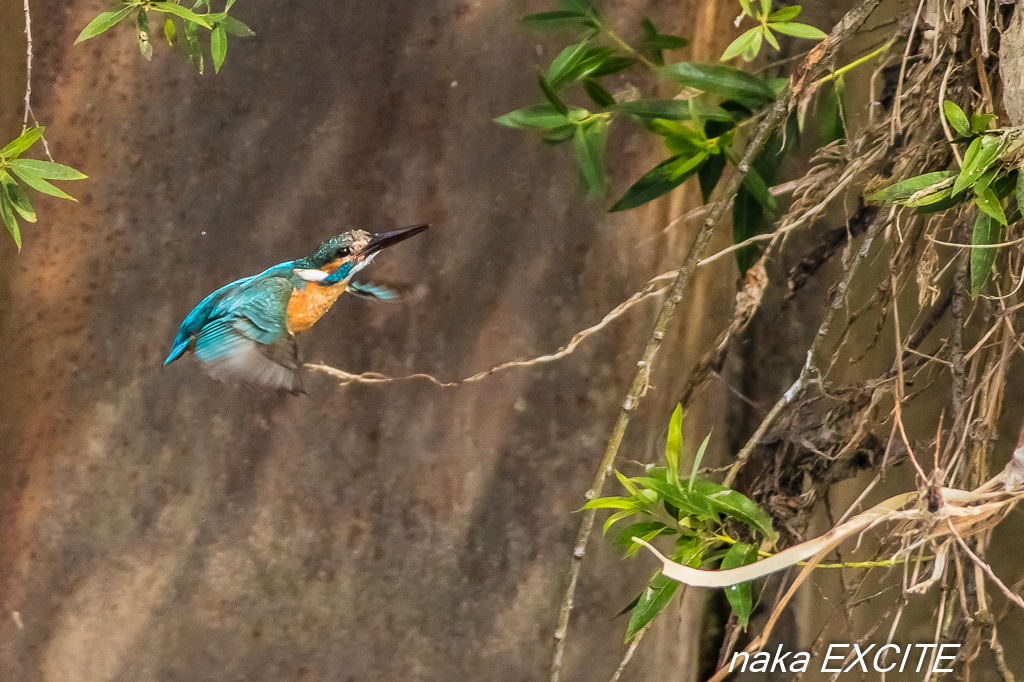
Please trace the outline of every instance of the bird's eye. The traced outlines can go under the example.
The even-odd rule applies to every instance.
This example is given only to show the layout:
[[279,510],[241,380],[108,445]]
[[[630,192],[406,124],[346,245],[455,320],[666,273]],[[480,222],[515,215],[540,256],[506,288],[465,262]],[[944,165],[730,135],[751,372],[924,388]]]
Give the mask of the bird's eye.
[[350,255],[350,247],[339,247],[335,252],[335,258],[344,258]]

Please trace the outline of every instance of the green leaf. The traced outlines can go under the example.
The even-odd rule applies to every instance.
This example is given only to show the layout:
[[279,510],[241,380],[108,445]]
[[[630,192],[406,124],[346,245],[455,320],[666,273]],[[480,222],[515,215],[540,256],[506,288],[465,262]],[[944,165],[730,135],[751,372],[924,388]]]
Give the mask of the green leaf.
[[778,203],[760,174],[752,165],[743,176],[743,185],[764,209],[773,214],[778,214]]
[[618,103],[615,108],[625,113],[646,118],[653,118],[669,120],[688,120],[690,116],[690,106],[688,101],[683,99],[652,99],[650,100],[637,100]]
[[173,21],[170,17],[167,17],[164,22],[164,36],[169,46],[173,47],[176,35],[176,30]]
[[710,440],[711,434],[709,433],[702,442],[695,456],[687,486],[688,492],[692,492],[699,468]]
[[0,214],[8,230],[15,242],[20,253],[22,242],[19,228],[6,191],[0,195]]
[[991,188],[986,187],[977,193],[974,199],[975,204],[985,213],[1002,225],[1007,225],[1007,220],[1005,214],[1000,202]]
[[625,509],[627,510],[621,510],[610,515],[604,524],[602,534],[606,535],[610,527],[620,520],[636,514],[636,510]]
[[586,59],[591,50],[585,40],[578,43],[567,46],[552,61],[544,75],[545,80],[554,91],[564,84],[574,80],[574,75],[579,69],[581,62]]
[[825,146],[837,140],[845,139],[846,135],[845,124],[845,85],[843,76],[839,76],[832,81],[824,88],[819,101],[819,132],[820,146]]
[[994,135],[982,135],[973,140],[965,153],[961,169],[953,188],[952,193],[957,194],[963,189],[973,185],[989,168],[1004,150],[1007,144],[1003,137]]
[[677,486],[679,485],[679,465],[682,442],[681,426],[683,413],[681,404],[677,404],[670,421],[666,444],[667,478],[668,482]]
[[729,65],[711,65],[680,62],[665,67],[664,72],[684,86],[693,88],[717,95],[726,99],[734,99],[745,104],[749,103],[758,108],[775,99],[775,94],[765,81]]
[[581,509],[600,509],[604,508],[623,509],[633,510],[642,508],[642,505],[632,498],[611,496],[609,497],[603,497],[588,501]]
[[[752,608],[751,582],[745,582],[724,588],[726,596],[741,627],[746,629]],[[737,542],[731,546],[720,564],[720,569],[725,570],[753,563],[757,557],[757,548],[742,542]]]
[[952,197],[952,190],[955,179],[951,177],[923,189],[915,193],[902,202],[897,202],[910,207],[929,207]]
[[13,173],[26,184],[36,190],[56,197],[76,201],[75,199],[50,183],[34,170],[30,168],[26,168],[21,165],[24,160],[18,160],[11,162],[10,168]]
[[957,104],[949,100],[943,100],[943,111],[946,118],[949,123],[961,137],[967,137],[971,136],[970,122],[964,112]]
[[937,186],[947,179],[957,175],[957,171],[951,170],[938,171],[912,177],[883,189],[868,196],[868,201],[883,202],[889,205],[896,203],[902,203],[920,191]]
[[703,152],[710,153],[711,143],[703,132],[684,125],[679,125],[676,132],[666,137],[665,142],[667,148],[674,154],[682,154],[691,155]]
[[150,2],[148,6],[157,11],[175,15],[185,20],[212,30],[212,26],[209,22],[208,19],[192,11],[174,3],[165,1],[163,2]]
[[606,118],[601,118],[577,125],[574,137],[576,157],[582,184],[586,194],[592,197],[598,197],[603,194],[606,184],[606,176],[604,168],[604,157],[608,131],[608,122]]
[[183,29],[185,36],[185,48],[190,61],[197,70],[199,74],[203,74],[204,70],[204,57],[198,41],[196,24],[189,22],[184,22]]
[[697,498],[701,496],[705,497],[716,511],[723,513],[762,533],[767,540],[774,541],[776,534],[772,526],[771,518],[755,503],[742,494],[713,482],[698,478],[692,483],[690,503],[694,505],[701,504]]
[[566,113],[558,112],[549,102],[526,107],[506,114],[493,120],[499,124],[518,129],[531,129],[552,130],[572,123]]
[[781,48],[776,38],[770,29],[770,27],[774,27],[779,25],[769,25],[769,27],[761,27],[761,32],[764,38],[776,51],[780,51]]
[[78,180],[87,178],[87,176],[72,168],[64,165],[52,162],[26,159],[19,159],[14,161],[10,164],[12,168],[22,168],[42,178],[50,180]]
[[115,8],[109,11],[103,12],[93,19],[82,31],[76,39],[74,45],[100,34],[107,30],[128,16],[128,15],[136,5],[128,3],[119,3]]
[[730,44],[722,55],[720,61],[728,61],[746,52],[751,48],[756,39],[760,37],[761,26],[756,26],[743,33]]
[[225,28],[222,24],[218,24],[213,30],[211,34],[211,53],[215,68],[215,73],[218,73],[226,57],[227,45],[227,36]]
[[797,5],[782,8],[768,16],[768,22],[790,22],[798,16],[802,10],[802,6]]
[[828,37],[826,33],[815,27],[806,24],[787,22],[774,23],[767,25],[773,30],[788,35],[800,38],[819,40],[824,39]]
[[681,49],[689,46],[689,41],[683,37],[669,34],[657,34],[647,41],[649,46],[656,49]]
[[137,39],[140,50],[142,54],[147,61],[151,61],[153,54],[153,48],[151,40],[151,36],[147,13],[145,9],[140,9],[137,16]]
[[588,78],[583,81],[583,88],[587,95],[599,106],[603,108],[614,106],[617,102],[612,95],[603,87],[599,81],[593,78]]
[[708,157],[708,152],[705,150],[693,155],[677,154],[659,164],[633,184],[609,211],[613,212],[625,210],[642,205],[673,190],[695,174]]
[[568,114],[568,108],[564,102],[560,99],[543,74],[538,73],[538,83],[545,97],[554,109],[559,113],[566,115]]
[[592,16],[586,12],[571,10],[557,10],[530,14],[522,17],[521,21],[532,29],[556,29],[571,25],[578,25],[582,27],[595,28],[600,27]]
[[[993,265],[996,258],[998,249],[990,248],[973,248],[970,254],[971,295],[975,299],[991,275]],[[979,211],[973,228],[972,239],[972,246],[988,245],[998,243],[1002,232],[1002,226],[985,212]]]
[[251,28],[242,22],[230,16],[225,16],[219,23],[228,34],[234,35],[240,37],[249,37],[257,35]]
[[670,528],[660,521],[647,520],[634,523],[622,528],[615,533],[611,539],[612,544],[624,550],[628,550],[635,545],[631,537],[656,536],[663,533],[671,532]]
[[5,177],[3,184],[8,199],[16,212],[24,219],[28,222],[34,223],[38,220],[34,209],[27,195],[24,191],[17,183]]
[[0,150],[0,156],[9,159],[14,159],[29,148],[44,135],[44,127],[40,126],[34,126],[27,129],[17,138]]
[[726,158],[724,154],[713,154],[708,159],[706,163],[702,165],[697,174],[703,203],[707,203],[720,178],[726,164]]
[[[733,244],[739,244],[762,232],[762,227],[764,223],[764,211],[763,207],[744,182],[740,187],[733,201]],[[759,249],[754,243],[738,249],[735,253],[740,276],[744,276],[746,272],[757,260]]]
[[980,134],[985,132],[989,129],[990,125],[998,119],[997,115],[993,113],[988,113],[984,114],[975,114],[971,116],[971,130],[975,133]]
[[640,596],[638,601],[632,610],[625,638],[626,643],[631,642],[642,629],[655,618],[666,605],[674,594],[680,583],[664,576],[659,571],[652,579],[648,586]]

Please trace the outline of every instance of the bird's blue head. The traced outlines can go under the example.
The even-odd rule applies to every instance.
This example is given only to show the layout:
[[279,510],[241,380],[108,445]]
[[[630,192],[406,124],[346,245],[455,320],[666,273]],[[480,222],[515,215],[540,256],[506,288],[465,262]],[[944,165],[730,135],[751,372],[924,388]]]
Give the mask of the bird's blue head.
[[362,230],[352,230],[331,238],[320,244],[309,256],[295,261],[296,271],[319,271],[327,274],[327,278],[302,276],[325,286],[332,285],[347,279],[369,263],[380,250],[404,240],[426,229],[429,225],[421,224],[401,228],[384,233],[372,234]]

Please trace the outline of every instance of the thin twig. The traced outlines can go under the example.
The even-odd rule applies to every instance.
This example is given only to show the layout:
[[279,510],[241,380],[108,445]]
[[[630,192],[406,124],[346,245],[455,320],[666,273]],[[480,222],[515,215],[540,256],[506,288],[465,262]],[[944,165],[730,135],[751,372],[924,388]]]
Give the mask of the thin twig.
[[22,134],[27,130],[29,118],[32,113],[31,104],[32,76],[32,68],[33,50],[31,30],[31,21],[29,4],[29,0],[24,0],[25,30],[27,41],[26,66],[26,87],[24,100],[25,104]]
[[[733,174],[720,199],[711,210],[694,241],[662,307],[653,331],[646,346],[636,374],[621,409],[593,483],[584,497],[589,500],[600,496],[607,476],[611,473],[617,453],[632,413],[648,386],[649,372],[670,323],[688,285],[690,278],[708,243],[715,227],[731,205],[731,197],[736,193],[742,180],[744,170],[748,168],[770,134],[789,112],[789,89],[777,99],[767,116],[762,120],[739,165],[740,172]],[[554,634],[555,646],[550,669],[550,682],[557,682],[560,675],[569,620],[574,604],[574,597],[582,562],[593,526],[596,510],[591,508],[584,511],[574,547],[566,582],[567,586],[559,613],[558,624]]]

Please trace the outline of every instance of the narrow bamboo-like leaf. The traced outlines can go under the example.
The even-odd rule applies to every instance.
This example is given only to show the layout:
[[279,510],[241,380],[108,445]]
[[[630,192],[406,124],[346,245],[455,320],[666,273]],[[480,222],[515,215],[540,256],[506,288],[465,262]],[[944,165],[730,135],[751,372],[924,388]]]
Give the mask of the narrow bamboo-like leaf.
[[75,41],[76,44],[93,37],[107,30],[128,16],[135,6],[129,3],[119,3],[115,8],[109,11],[103,12],[96,17],[84,28]]
[[721,56],[720,61],[728,61],[744,53],[751,47],[754,42],[755,38],[760,34],[761,26],[755,26],[742,34],[729,45]]
[[[751,582],[744,582],[724,588],[727,599],[742,628],[747,628],[752,607]],[[723,558],[720,567],[723,571],[752,563],[757,560],[757,548],[742,542],[737,542],[731,547]]]
[[678,154],[662,162],[634,183],[610,210],[614,212],[637,207],[669,192],[677,187],[695,174],[708,157],[706,150],[691,156],[684,154]]
[[1024,210],[1024,172],[1018,172],[1015,189],[1015,196],[1017,200],[1018,206],[1021,210]]
[[754,36],[753,40],[742,56],[745,61],[750,62],[759,54],[764,37],[764,31],[758,27],[758,29]]
[[[989,278],[996,258],[998,249],[992,248],[971,248],[970,263],[971,287],[972,297],[976,298]],[[980,246],[998,243],[1001,235],[1002,229],[1001,225],[986,213],[979,210],[973,229],[971,242],[973,246]]]
[[957,175],[957,171],[951,170],[933,172],[906,179],[874,193],[866,198],[870,201],[883,202],[887,204],[900,203],[908,199],[916,193],[927,188],[934,186],[949,178]]
[[209,29],[213,29],[207,18],[172,2],[159,2],[155,1],[148,4],[153,9],[165,13],[173,14],[181,18]]
[[227,33],[233,35],[241,37],[249,37],[257,35],[251,28],[239,20],[229,16],[225,16],[219,23]]
[[724,154],[713,154],[708,159],[706,163],[702,165],[697,174],[703,203],[707,203],[720,178],[726,164],[726,158]]
[[592,100],[599,106],[603,108],[614,106],[617,102],[612,95],[603,87],[599,81],[593,78],[588,78],[583,81],[583,89]]
[[566,114],[558,111],[549,103],[543,103],[526,107],[513,111],[494,119],[499,124],[518,129],[524,129],[531,128],[545,130],[553,130],[567,125],[571,122]]
[[14,240],[19,251],[20,252],[22,242],[19,228],[13,211],[6,192],[0,193],[0,214],[9,232]]
[[624,518],[635,515],[637,512],[634,510],[624,509],[610,515],[603,525],[602,535],[606,535],[611,526]]
[[600,197],[604,192],[606,184],[606,174],[604,168],[604,159],[608,130],[608,123],[606,118],[600,118],[577,126],[574,138],[576,157],[581,179],[585,193],[591,197]]
[[174,45],[176,34],[176,29],[172,19],[168,16],[164,21],[164,36],[169,46],[173,47]]
[[650,621],[654,619],[667,604],[674,594],[680,583],[665,577],[659,571],[641,595],[636,605],[632,610],[625,638],[626,643],[631,642],[636,636]]
[[682,436],[681,431],[682,417],[683,413],[681,404],[678,404],[675,409],[671,417],[668,432],[666,445],[667,479],[669,483],[679,486],[679,464],[682,445]]
[[624,550],[628,550],[636,545],[632,539],[634,536],[639,537],[648,536],[655,537],[658,535],[667,533],[671,531],[666,525],[658,521],[647,520],[634,523],[620,529],[612,536],[611,540],[612,544]]
[[999,200],[990,188],[986,187],[981,192],[977,193],[974,199],[975,204],[985,213],[1002,225],[1007,225],[1007,218]]
[[821,146],[825,146],[837,140],[845,139],[846,135],[845,124],[845,85],[843,76],[839,76],[829,83],[820,94],[818,119],[819,123],[819,140]]
[[10,168],[13,173],[27,185],[38,191],[60,198],[78,201],[50,183],[36,172],[30,169],[16,164],[23,160],[18,160],[11,163]]
[[38,220],[34,209],[27,195],[21,187],[15,182],[9,178],[5,178],[3,185],[12,206],[19,215],[28,222],[34,223]]
[[137,40],[141,53],[147,61],[151,61],[153,54],[153,49],[147,13],[145,9],[140,9],[137,15]]
[[776,51],[780,51],[781,49],[777,39],[769,28],[778,25],[770,25],[766,27],[759,27],[764,38]]
[[961,108],[956,104],[949,100],[943,100],[943,112],[948,122],[961,137],[969,137],[971,133],[970,123],[967,117]]
[[538,73],[538,83],[541,90],[547,100],[556,111],[564,115],[568,115],[568,108],[564,102],[560,99],[543,74]]
[[604,508],[621,509],[637,509],[640,505],[632,498],[611,496],[599,498],[589,501],[581,509],[600,509]]
[[773,30],[788,35],[801,38],[816,40],[821,40],[827,38],[827,34],[818,28],[802,23],[785,22],[773,23],[768,26]]
[[643,37],[643,41],[652,62],[658,66],[664,66],[664,58],[661,49],[652,45],[653,40],[658,36],[658,31],[651,20],[646,17],[642,17],[641,22]]
[[23,152],[30,148],[33,144],[43,136],[44,131],[44,127],[40,126],[34,126],[27,129],[17,138],[0,150],[0,156],[9,159],[15,159]]
[[521,21],[529,27],[536,29],[556,29],[572,25],[578,25],[582,27],[597,28],[598,24],[588,13],[574,10],[556,10],[531,14],[522,17]]
[[652,99],[650,100],[636,100],[617,104],[615,108],[628,114],[648,118],[655,118],[669,120],[688,120],[690,116],[690,105],[688,100],[680,99]]
[[750,167],[743,177],[743,184],[762,207],[772,214],[778,214],[778,204],[762,176],[754,167]]
[[650,38],[649,45],[657,49],[681,49],[689,46],[689,41],[683,37],[669,34],[658,34]]
[[554,58],[544,74],[544,79],[553,90],[557,90],[561,85],[572,80],[572,75],[577,69],[581,61],[588,53],[588,42],[584,40],[578,43],[567,46]]
[[198,41],[196,24],[191,22],[186,21],[183,25],[183,30],[185,37],[185,49],[190,61],[197,70],[199,74],[203,74],[204,70],[204,57]]
[[579,78],[590,77],[597,78],[617,73],[635,64],[637,60],[632,57],[617,55],[607,57],[594,58],[589,62],[584,64],[580,71]]
[[790,22],[798,16],[802,10],[802,7],[798,5],[783,7],[768,16],[768,22]]
[[616,470],[615,473],[617,478],[622,486],[632,495],[638,495],[638,489],[632,482],[629,478],[623,475],[623,474]]
[[770,15],[771,11],[772,4],[772,0],[760,0],[760,13],[762,16],[766,16]]
[[698,504],[696,497],[701,496],[706,497],[717,511],[727,515],[762,533],[767,540],[774,541],[776,534],[773,528],[771,518],[755,503],[743,494],[710,481],[697,478],[692,484],[690,504]]
[[775,94],[766,82],[746,72],[727,65],[694,64],[686,62],[679,62],[665,67],[664,71],[680,84],[717,95],[727,99],[734,99],[744,104],[751,103],[758,108],[775,99]]
[[[764,208],[744,183],[740,187],[733,201],[733,244],[739,244],[760,233],[764,222]],[[759,251],[757,245],[751,244],[739,249],[734,253],[741,278],[746,272],[756,261]]]
[[227,36],[225,28],[222,24],[218,24],[213,30],[211,34],[211,53],[215,68],[215,73],[218,73],[226,57],[227,45]]
[[913,193],[910,197],[905,200],[897,202],[910,207],[924,207],[939,203],[947,199],[952,196],[952,188],[956,178],[950,177]]
[[51,180],[78,180],[87,178],[87,176],[73,168],[60,164],[52,162],[27,159],[19,159],[11,162],[11,167],[24,169],[44,179]]
[[702,442],[695,456],[688,481],[687,492],[692,492],[694,484],[697,479],[697,474],[701,463],[703,459],[710,440],[711,434],[709,433]]
[[974,139],[965,153],[960,173],[953,187],[952,194],[957,194],[962,190],[972,185],[988,170],[1005,148],[1005,139],[995,135],[982,135]]

